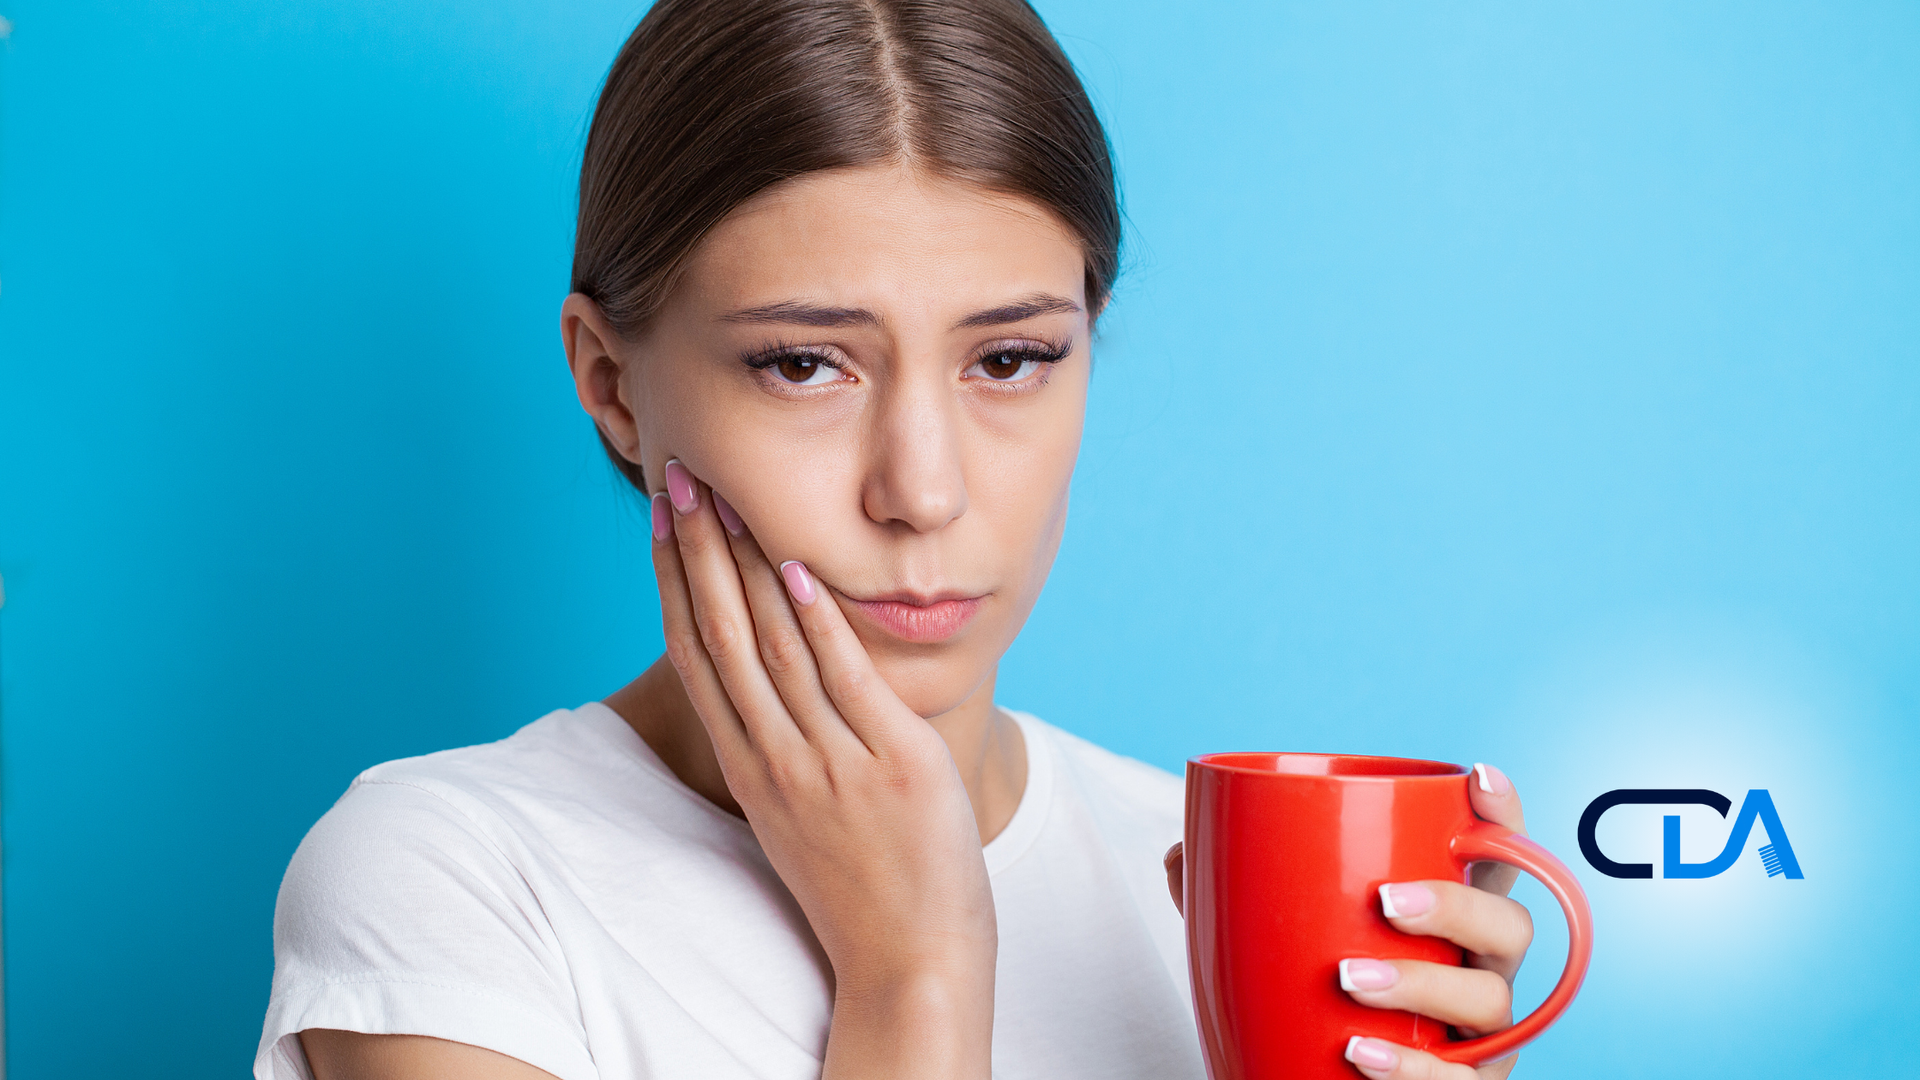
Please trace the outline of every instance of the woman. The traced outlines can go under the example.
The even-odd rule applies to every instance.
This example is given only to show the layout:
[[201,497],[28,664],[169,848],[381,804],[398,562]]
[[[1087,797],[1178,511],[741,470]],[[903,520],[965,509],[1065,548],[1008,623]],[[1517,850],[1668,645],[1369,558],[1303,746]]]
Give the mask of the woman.
[[[625,45],[604,86],[583,163],[573,291],[562,308],[562,337],[580,398],[618,467],[648,495],[668,655],[604,701],[548,715],[503,742],[388,764],[366,772],[309,834],[289,867],[276,916],[276,974],[256,1076],[362,1080],[690,1077],[1202,1077],[1177,910],[1181,781],[993,704],[995,667],[1033,605],[1061,538],[1090,372],[1090,334],[1116,274],[1119,220],[1105,138],[1069,63],[1022,0],[662,0]],[[1503,896],[1511,872],[1490,868],[1480,890],[1442,881],[1391,885],[1397,927],[1451,938],[1475,954],[1470,968],[1354,961],[1348,990],[1370,1006],[1411,1009],[1474,1032],[1509,1023],[1509,983],[1530,938],[1526,911]],[[1347,1052],[1368,1077],[1467,1077],[1472,1071],[1370,1039]],[[1519,800],[1491,768],[1473,794],[1480,814],[1519,828]]]

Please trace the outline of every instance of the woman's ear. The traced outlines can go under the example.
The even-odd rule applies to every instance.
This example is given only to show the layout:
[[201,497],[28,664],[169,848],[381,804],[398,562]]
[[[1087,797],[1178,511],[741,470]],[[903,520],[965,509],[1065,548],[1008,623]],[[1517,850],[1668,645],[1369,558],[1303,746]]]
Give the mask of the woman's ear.
[[561,324],[563,344],[582,408],[593,418],[604,440],[626,460],[639,464],[640,457],[638,424],[631,403],[626,399],[622,377],[625,361],[615,348],[621,343],[595,301],[581,293],[572,293],[563,301]]

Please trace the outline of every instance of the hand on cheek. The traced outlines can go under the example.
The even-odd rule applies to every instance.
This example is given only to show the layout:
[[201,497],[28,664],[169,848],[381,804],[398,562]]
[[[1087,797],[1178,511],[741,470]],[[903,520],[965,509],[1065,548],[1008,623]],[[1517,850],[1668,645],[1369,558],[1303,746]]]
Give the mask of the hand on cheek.
[[[773,567],[734,508],[673,459],[664,470],[667,490],[652,499],[652,533],[668,655],[711,740],[725,781],[769,860],[802,908],[833,968],[837,988],[824,1075],[938,1075],[930,1060],[984,1076],[990,1055],[997,925],[978,832],[968,797],[944,741],[881,680],[833,597],[796,561]],[[894,1030],[910,1013],[926,1038],[903,1044]],[[928,1017],[914,1013],[929,1001],[946,1003]]]

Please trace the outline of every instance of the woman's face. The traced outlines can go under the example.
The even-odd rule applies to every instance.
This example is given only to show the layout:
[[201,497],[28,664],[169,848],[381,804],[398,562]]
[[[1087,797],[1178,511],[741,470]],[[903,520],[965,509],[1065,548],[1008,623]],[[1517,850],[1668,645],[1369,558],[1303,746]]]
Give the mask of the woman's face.
[[[954,708],[984,686],[1032,608],[1061,539],[1087,395],[1090,325],[1082,249],[1057,218],[1030,202],[896,166],[807,175],[765,193],[736,210],[703,241],[664,306],[638,340],[620,341],[591,316],[577,321],[606,344],[602,378],[581,394],[616,448],[640,463],[657,489],[667,459],[677,457],[732,505],[773,561],[800,560],[834,593],[888,684],[917,712],[930,718]],[[570,346],[581,332],[569,319]]]

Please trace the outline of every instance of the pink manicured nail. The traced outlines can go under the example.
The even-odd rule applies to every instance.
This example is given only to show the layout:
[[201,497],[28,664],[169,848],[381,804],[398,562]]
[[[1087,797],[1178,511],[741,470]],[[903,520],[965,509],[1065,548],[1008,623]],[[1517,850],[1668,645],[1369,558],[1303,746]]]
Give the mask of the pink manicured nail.
[[1354,1036],[1349,1040],[1344,1057],[1358,1067],[1380,1071],[1393,1070],[1399,1062],[1399,1058],[1390,1045],[1380,1040]]
[[745,525],[737,513],[724,498],[716,491],[713,495],[715,509],[723,525],[730,534],[737,537],[745,534]]
[[657,542],[665,542],[672,534],[672,514],[666,493],[655,493],[651,499],[651,522],[653,538]]
[[813,577],[801,562],[795,561],[788,561],[781,564],[780,571],[795,602],[803,606],[811,604],[815,599],[817,594]]
[[1496,795],[1506,795],[1512,791],[1512,785],[1506,776],[1496,767],[1477,762],[1473,768],[1477,776],[1479,788],[1483,792]]
[[1398,970],[1386,962],[1360,958],[1342,959],[1339,964],[1339,979],[1342,990],[1350,992],[1382,990],[1394,985],[1398,979]]
[[1421,915],[1432,909],[1435,899],[1433,892],[1423,885],[1407,883],[1381,885],[1379,892],[1383,913],[1389,918],[1400,918]]
[[670,459],[665,465],[665,474],[668,494],[675,510],[683,515],[690,513],[698,507],[698,492],[692,474],[678,459]]

